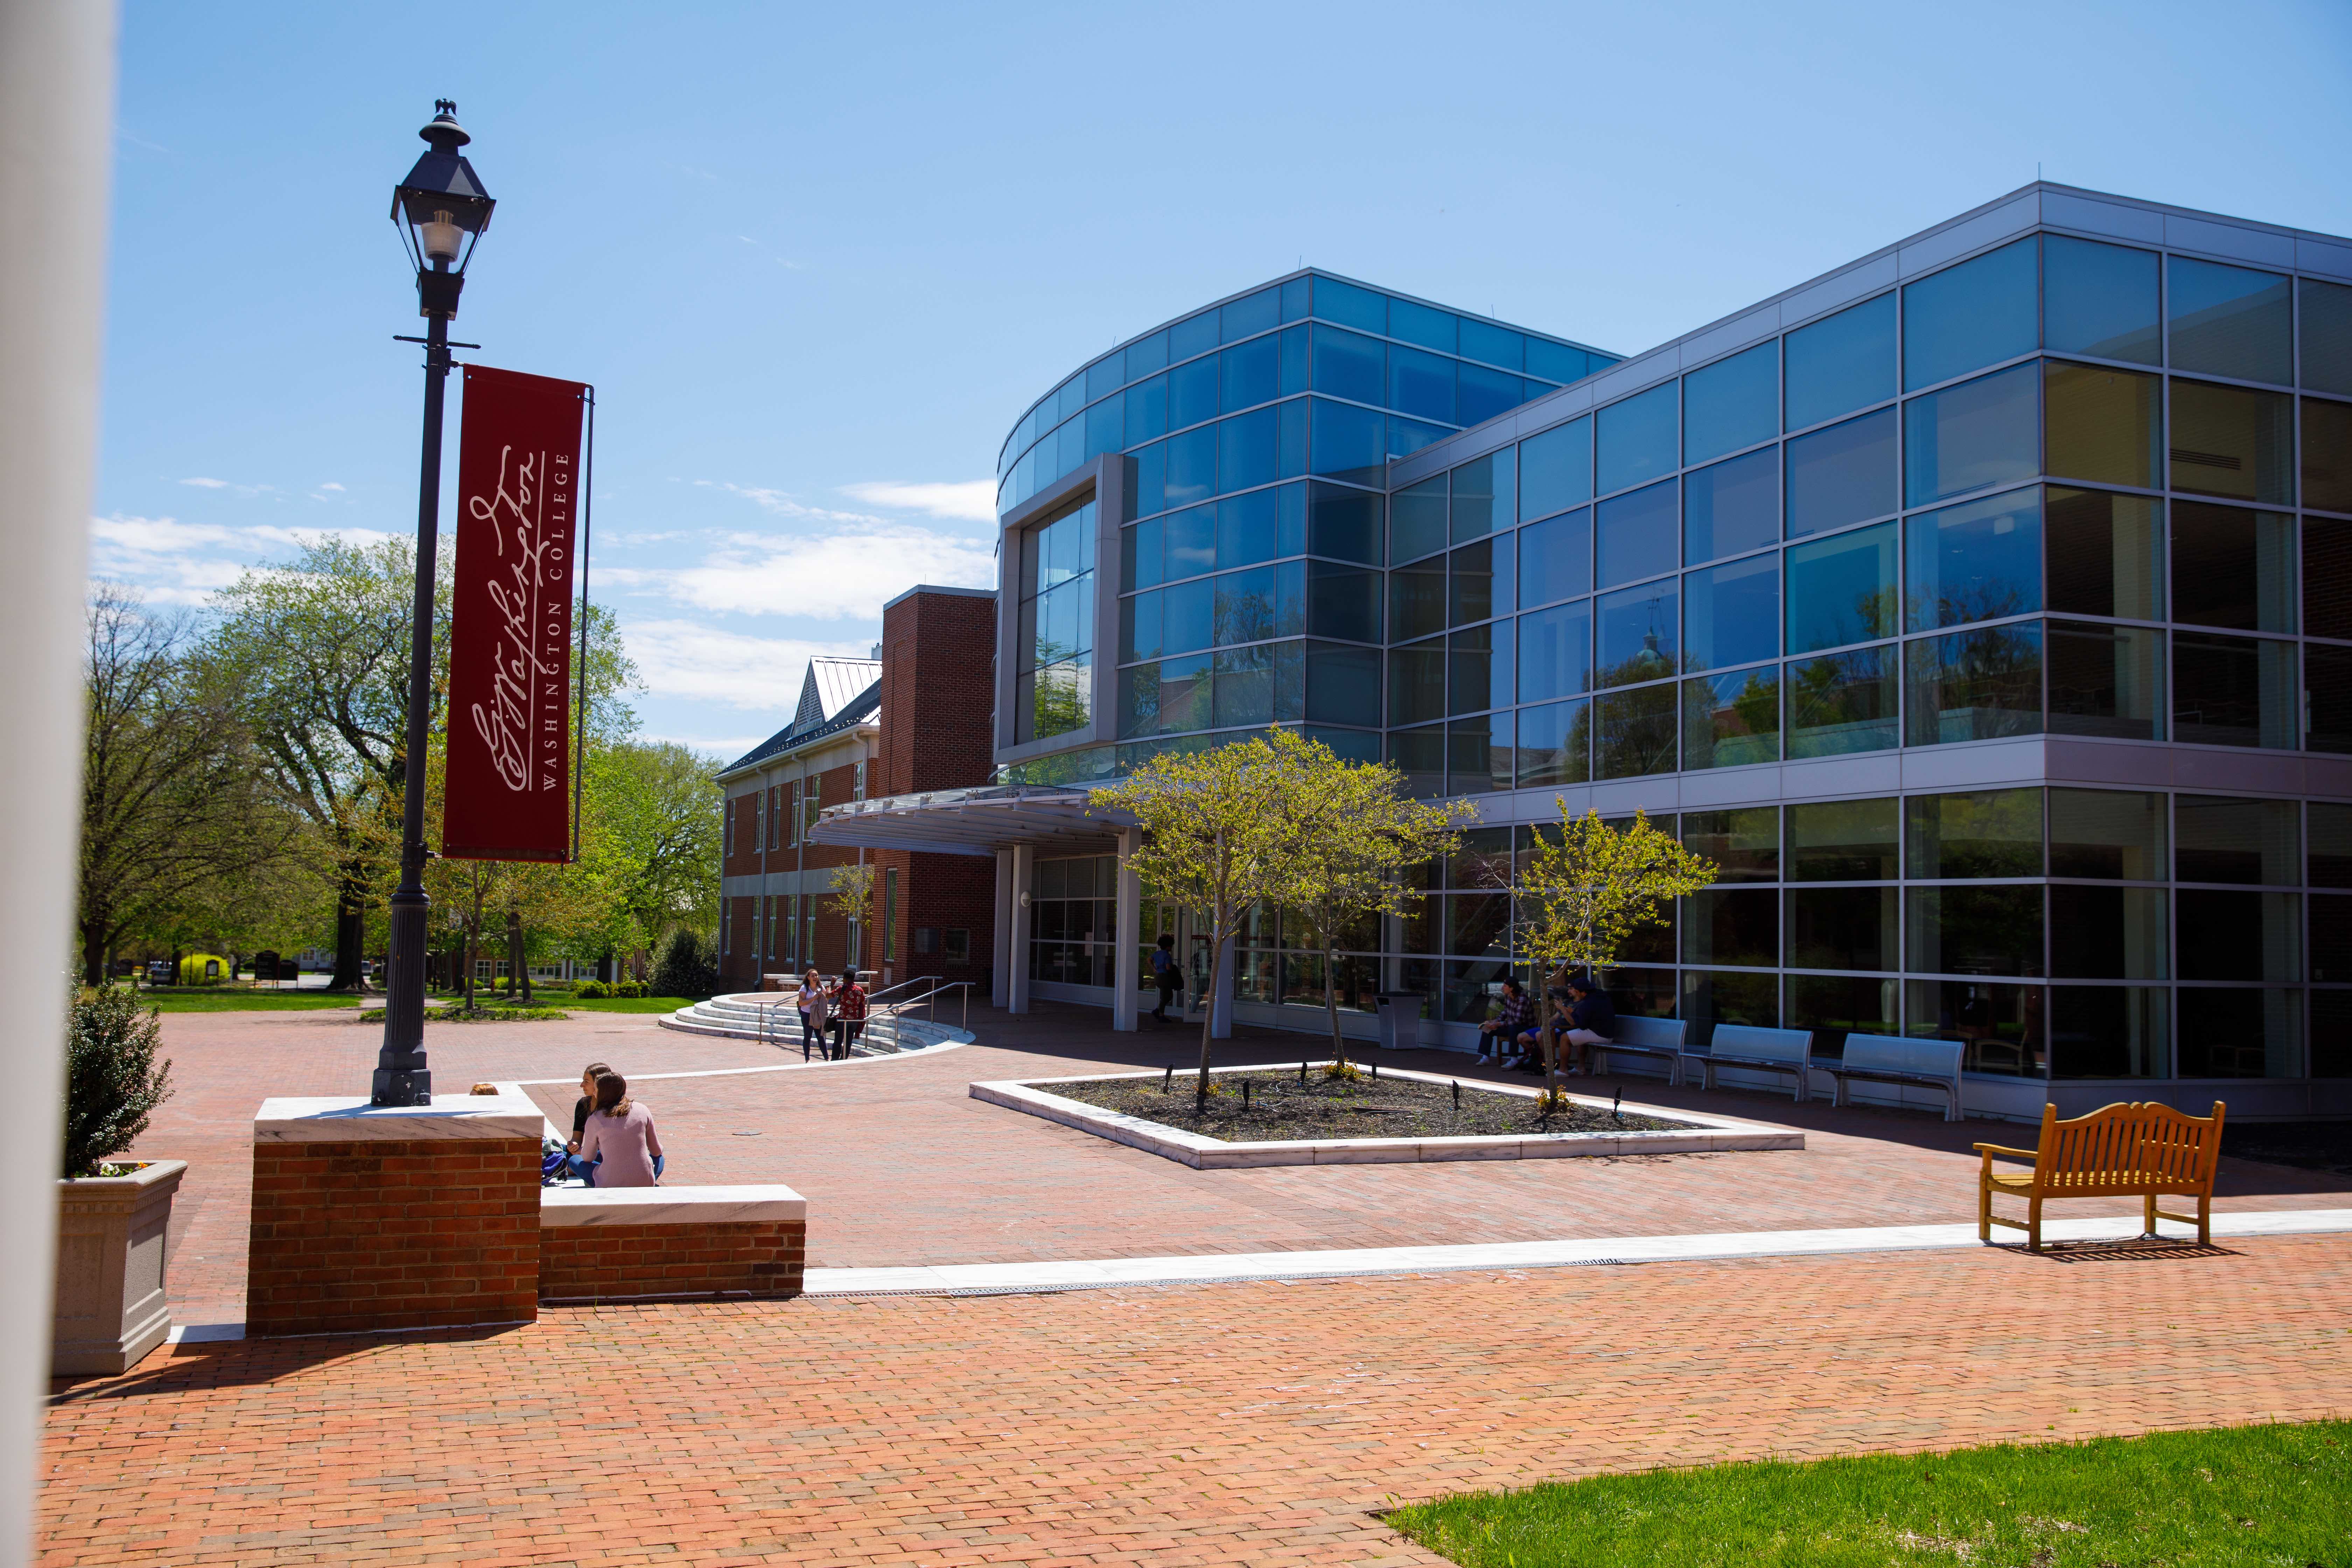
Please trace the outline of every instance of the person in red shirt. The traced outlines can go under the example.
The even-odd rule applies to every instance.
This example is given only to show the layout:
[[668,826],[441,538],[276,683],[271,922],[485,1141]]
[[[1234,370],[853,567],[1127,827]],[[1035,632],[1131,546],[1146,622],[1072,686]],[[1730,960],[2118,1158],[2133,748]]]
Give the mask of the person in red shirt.
[[858,982],[856,971],[851,970],[832,992],[836,1059],[846,1058],[866,1020],[867,994]]

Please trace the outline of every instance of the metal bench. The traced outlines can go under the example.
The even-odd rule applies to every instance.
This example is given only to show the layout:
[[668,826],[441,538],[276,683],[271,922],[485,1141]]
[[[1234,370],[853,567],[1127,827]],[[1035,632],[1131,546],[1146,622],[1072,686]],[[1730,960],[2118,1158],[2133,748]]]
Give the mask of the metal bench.
[[1794,1100],[1801,1104],[1809,1100],[1811,1031],[1720,1024],[1714,1028],[1712,1042],[1705,1052],[1685,1049],[1685,1058],[1701,1064],[1703,1089],[1714,1090],[1718,1066],[1790,1073],[1795,1080]]
[[1960,1099],[1960,1065],[1965,1045],[1963,1041],[1851,1033],[1846,1037],[1843,1060],[1836,1062],[1816,1062],[1814,1067],[1835,1079],[1833,1105],[1841,1109],[1850,1104],[1849,1080],[1923,1086],[1942,1089],[1948,1097],[1946,1121],[1963,1121]]
[[1685,1025],[1680,1020],[1619,1015],[1614,1022],[1615,1038],[1591,1046],[1593,1072],[1607,1071],[1610,1052],[1662,1058],[1667,1064],[1669,1087],[1679,1087],[1682,1081],[1681,1063],[1685,1039]]

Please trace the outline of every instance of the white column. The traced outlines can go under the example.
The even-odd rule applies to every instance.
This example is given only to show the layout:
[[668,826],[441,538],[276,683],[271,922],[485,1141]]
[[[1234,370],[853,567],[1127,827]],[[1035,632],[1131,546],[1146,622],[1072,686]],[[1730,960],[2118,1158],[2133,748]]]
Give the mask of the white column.
[[1009,967],[1008,1012],[1024,1015],[1030,1011],[1030,957],[1031,910],[1028,893],[1034,879],[1035,852],[1034,845],[1019,844],[1011,852],[1012,889],[1008,961]]
[[1010,962],[1013,902],[1013,852],[1009,847],[995,850],[996,870],[992,906],[992,1004],[997,1007],[1009,1007],[1011,997],[1011,970]]
[[1115,913],[1118,941],[1115,951],[1113,1020],[1114,1031],[1131,1032],[1139,1028],[1138,1000],[1140,977],[1140,881],[1131,864],[1131,858],[1140,846],[1140,827],[1128,827],[1118,831]]
[[1236,989],[1235,965],[1237,961],[1236,944],[1233,939],[1229,939],[1223,951],[1215,993],[1213,1002],[1210,1031],[1212,1038],[1230,1038],[1233,1032],[1234,1004]]
[[80,679],[88,520],[93,482],[114,79],[115,5],[99,0],[8,0],[0,5],[0,209],[38,231],[0,249],[0,543],[9,561],[0,593],[0,941],[27,978],[0,994],[0,1052],[15,1103],[32,1109],[0,1147],[0,1565],[29,1562],[37,1437],[50,1357],[65,997],[52,979],[68,965],[68,929],[74,908],[83,721]]

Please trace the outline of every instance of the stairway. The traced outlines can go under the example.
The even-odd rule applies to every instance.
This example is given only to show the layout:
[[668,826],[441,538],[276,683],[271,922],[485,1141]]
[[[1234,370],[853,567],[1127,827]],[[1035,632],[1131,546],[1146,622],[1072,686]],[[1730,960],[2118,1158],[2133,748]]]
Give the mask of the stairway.
[[[658,1018],[661,1026],[681,1032],[770,1043],[781,1049],[797,1050],[802,1043],[802,1028],[789,993],[768,992],[719,995]],[[852,1050],[853,1057],[874,1057],[923,1049],[948,1044],[969,1044],[974,1037],[961,1029],[919,1017],[903,1016],[887,1005],[873,1011]]]

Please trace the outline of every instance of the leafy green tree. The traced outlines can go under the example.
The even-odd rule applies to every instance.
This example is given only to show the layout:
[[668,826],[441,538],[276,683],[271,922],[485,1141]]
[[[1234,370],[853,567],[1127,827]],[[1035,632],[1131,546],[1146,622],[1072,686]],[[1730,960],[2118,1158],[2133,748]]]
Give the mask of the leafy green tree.
[[110,986],[76,994],[69,999],[62,1173],[67,1178],[99,1174],[102,1161],[130,1147],[145,1130],[153,1110],[170,1097],[169,1059],[160,1060],[160,1011],[142,1012],[130,991]]
[[874,865],[862,862],[833,868],[828,881],[834,894],[827,903],[832,912],[843,917],[849,926],[849,969],[853,972],[865,966],[863,950],[866,933],[872,930],[877,872]]
[[697,931],[682,925],[670,933],[654,966],[652,984],[655,994],[705,998],[717,992],[720,980],[709,947]]
[[717,927],[722,809],[713,784],[719,760],[673,743],[623,740],[590,747],[583,794],[583,869],[603,880],[611,894],[603,926],[582,940],[593,955],[654,952],[675,929],[707,931]]

